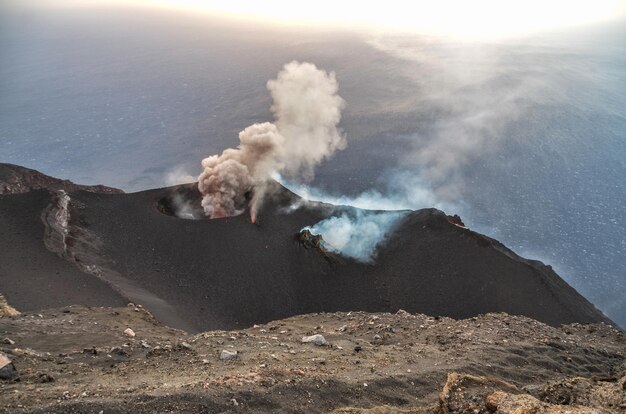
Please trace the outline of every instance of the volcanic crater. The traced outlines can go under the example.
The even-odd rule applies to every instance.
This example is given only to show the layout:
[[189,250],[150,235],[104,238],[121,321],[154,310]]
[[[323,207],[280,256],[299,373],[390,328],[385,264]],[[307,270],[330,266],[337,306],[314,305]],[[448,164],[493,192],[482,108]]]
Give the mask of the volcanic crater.
[[[132,299],[152,310],[156,317],[192,332],[214,329],[234,329],[305,313],[344,311],[394,312],[400,309],[428,314],[463,318],[489,312],[503,312],[527,316],[552,325],[576,322],[611,322],[544,263],[522,258],[495,240],[451,222],[446,214],[436,209],[424,209],[407,213],[396,230],[378,249],[375,263],[361,263],[354,260],[331,260],[319,249],[307,248],[296,236],[303,228],[345,210],[346,207],[303,200],[274,181],[253,225],[248,214],[212,220],[181,220],[176,215],[179,201],[189,206],[193,218],[201,218],[200,197],[194,184],[145,191],[129,194],[78,190],[68,193],[68,213],[74,234],[89,234],[88,246],[98,254],[73,254],[81,263],[68,262],[67,255],[52,251],[46,245],[42,212],[56,201],[57,192],[43,189],[25,193],[0,196],[0,221],[5,232],[0,241],[0,246],[6,253],[1,274],[3,294],[18,311],[80,304],[117,306]],[[38,282],[61,294],[47,294],[34,287]],[[29,274],[33,287],[24,289],[22,274]],[[132,295],[127,286],[144,291],[146,295]],[[97,266],[102,272],[84,272]],[[153,297],[151,301],[141,302],[142,297]]]

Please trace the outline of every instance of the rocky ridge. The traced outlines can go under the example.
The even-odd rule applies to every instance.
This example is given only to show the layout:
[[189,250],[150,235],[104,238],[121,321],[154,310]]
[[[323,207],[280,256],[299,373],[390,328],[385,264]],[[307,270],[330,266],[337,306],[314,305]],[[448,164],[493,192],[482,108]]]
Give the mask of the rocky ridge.
[[233,331],[214,331],[191,335],[163,326],[142,307],[132,304],[125,308],[90,308],[74,306],[0,319],[0,336],[11,340],[0,344],[0,350],[11,359],[18,371],[13,378],[0,383],[0,408],[6,412],[166,412],[249,412],[426,413],[624,413],[624,374],[626,370],[626,334],[606,324],[583,325],[571,324],[555,328],[524,317],[501,314],[488,314],[464,320],[437,318],[400,311],[396,314],[356,312],[304,315]]
[[118,189],[101,185],[84,185],[76,184],[69,180],[63,180],[46,175],[35,170],[24,167],[6,163],[0,163],[0,195],[5,194],[14,194],[23,193],[39,189],[62,190],[69,192],[81,190],[98,193],[117,194],[124,192]]

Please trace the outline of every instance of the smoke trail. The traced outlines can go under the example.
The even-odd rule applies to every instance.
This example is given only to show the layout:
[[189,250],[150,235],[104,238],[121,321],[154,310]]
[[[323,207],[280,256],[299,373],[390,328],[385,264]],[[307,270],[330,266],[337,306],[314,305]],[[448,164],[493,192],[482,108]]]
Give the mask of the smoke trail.
[[462,202],[453,202],[443,201],[437,197],[434,191],[417,175],[411,171],[401,171],[389,171],[381,177],[384,187],[380,190],[369,190],[353,196],[339,195],[330,194],[318,188],[288,180],[281,176],[276,174],[272,177],[286,188],[300,196],[302,200],[288,207],[284,212],[288,213],[301,207],[306,204],[306,200],[317,201],[335,205],[348,206],[368,210],[414,210],[433,207],[446,211],[458,211],[462,206]]
[[202,160],[203,171],[198,178],[198,188],[203,196],[202,206],[206,215],[212,219],[240,214],[249,205],[253,220],[263,199],[267,181],[272,173],[278,172],[287,177],[308,180],[313,178],[315,166],[338,150],[345,148],[345,139],[338,127],[345,101],[337,94],[338,86],[334,72],[328,73],[311,64],[294,61],[285,65],[275,80],[268,81],[267,85],[274,102],[271,108],[275,121],[251,125],[239,133],[240,145],[235,149],[227,149],[220,155],[214,155]]
[[556,90],[547,97],[548,86],[558,83],[560,79],[548,79],[551,70],[561,71],[562,63],[547,59],[540,68],[527,64],[528,48],[512,48],[507,44],[461,44],[432,39],[428,41],[417,38],[384,35],[368,40],[371,46],[401,60],[413,71],[406,70],[407,90],[413,92],[406,108],[420,108],[420,112],[436,114],[423,129],[418,128],[408,135],[413,147],[403,155],[402,162],[406,165],[413,166],[416,173],[429,183],[438,199],[447,200],[460,200],[466,196],[468,170],[505,149],[505,143],[513,138],[506,130],[511,124],[525,117],[533,106],[555,102],[562,98]]

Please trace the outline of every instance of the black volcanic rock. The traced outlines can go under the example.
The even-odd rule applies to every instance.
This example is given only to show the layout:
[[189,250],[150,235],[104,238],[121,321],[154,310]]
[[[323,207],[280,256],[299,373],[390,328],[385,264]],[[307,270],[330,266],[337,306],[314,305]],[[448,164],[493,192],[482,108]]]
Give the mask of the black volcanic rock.
[[102,193],[124,193],[121,190],[101,185],[94,185],[92,186],[76,184],[68,180],[63,180],[52,177],[28,168],[6,163],[0,163],[0,194],[10,194],[23,193],[38,189],[63,190],[70,192],[80,190]]
[[[222,219],[183,220],[174,215],[173,197],[182,195],[197,205],[197,196],[192,185],[152,190],[130,194],[105,194],[82,191],[71,193],[67,205],[68,221],[62,237],[62,247],[48,243],[66,265],[82,269],[84,280],[106,281],[111,288],[103,289],[99,283],[87,289],[90,295],[113,291],[134,302],[144,304],[159,319],[188,330],[236,328],[306,313],[360,310],[369,311],[406,311],[462,318],[489,312],[502,312],[523,315],[554,325],[573,322],[610,322],[602,313],[561,279],[549,266],[519,257],[497,241],[451,223],[445,213],[435,209],[425,209],[408,213],[397,230],[379,251],[375,264],[362,264],[349,259],[331,260],[319,249],[305,248],[296,236],[302,228],[347,208],[303,201],[275,182],[274,196],[267,199],[260,212],[258,223],[252,224],[248,214]],[[22,243],[19,258],[9,254],[0,266],[0,284],[10,303],[19,310],[36,304],[37,292],[25,291],[23,282],[33,276],[33,265],[27,256],[45,257],[44,228],[41,219],[46,203],[56,205],[54,192],[38,192],[0,197],[0,216],[4,221],[0,238],[1,247]],[[285,208],[295,202],[303,206],[288,214]],[[58,291],[53,283],[49,288],[52,296]]]

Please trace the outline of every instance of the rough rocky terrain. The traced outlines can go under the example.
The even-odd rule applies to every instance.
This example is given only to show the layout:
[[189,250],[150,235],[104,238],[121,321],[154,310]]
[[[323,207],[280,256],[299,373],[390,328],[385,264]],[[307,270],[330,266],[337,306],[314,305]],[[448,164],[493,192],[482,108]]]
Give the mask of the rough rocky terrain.
[[49,176],[35,170],[24,167],[6,163],[0,163],[0,194],[15,194],[28,192],[39,189],[62,190],[69,192],[81,190],[99,193],[123,193],[123,191],[118,189],[101,185],[84,185],[76,184],[69,180],[63,180]]
[[[32,412],[45,413],[60,412],[110,413],[133,412],[291,412],[388,413],[623,413],[626,409],[624,386],[626,363],[626,334],[606,324],[585,325],[573,324],[555,328],[525,317],[489,314],[463,320],[437,318],[400,311],[396,314],[355,312],[302,315],[236,331],[214,331],[192,335],[160,325],[145,309],[131,304],[123,308],[92,308],[74,306],[0,318],[0,350],[11,359],[17,371],[8,379],[0,381],[0,410],[9,413]],[[304,338],[322,334],[324,341],[305,342]]]

